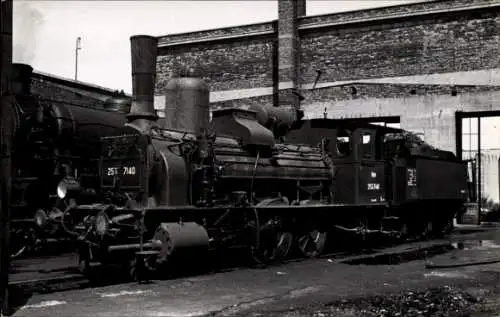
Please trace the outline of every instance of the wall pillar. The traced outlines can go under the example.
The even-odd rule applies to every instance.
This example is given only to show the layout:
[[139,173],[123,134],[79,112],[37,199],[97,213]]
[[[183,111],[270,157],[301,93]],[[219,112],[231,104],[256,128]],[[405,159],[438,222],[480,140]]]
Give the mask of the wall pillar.
[[277,106],[293,106],[297,108],[300,106],[298,95],[293,92],[300,87],[300,51],[300,40],[298,32],[298,17],[306,15],[306,0],[278,0],[278,51],[276,64],[278,76],[276,76],[278,81],[275,85],[277,89]]

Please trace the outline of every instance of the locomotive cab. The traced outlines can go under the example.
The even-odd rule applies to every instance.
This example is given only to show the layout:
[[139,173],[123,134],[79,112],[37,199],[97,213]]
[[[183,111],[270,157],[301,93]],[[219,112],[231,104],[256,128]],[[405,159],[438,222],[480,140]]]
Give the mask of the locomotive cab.
[[384,162],[381,158],[382,148],[382,140],[383,136],[377,127],[365,126],[358,126],[350,125],[339,125],[333,132],[333,140],[331,141],[330,151],[336,171],[332,191],[334,194],[334,203],[338,204],[359,205],[384,205],[386,201],[385,187],[385,166]]

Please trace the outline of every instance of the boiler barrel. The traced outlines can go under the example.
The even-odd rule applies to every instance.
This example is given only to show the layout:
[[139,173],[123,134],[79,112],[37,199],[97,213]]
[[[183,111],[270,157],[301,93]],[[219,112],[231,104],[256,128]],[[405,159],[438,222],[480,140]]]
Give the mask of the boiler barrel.
[[120,112],[126,114],[130,113],[131,105],[132,101],[131,98],[125,97],[112,97],[108,99],[105,102],[104,106],[105,110],[112,111]]
[[83,155],[94,156],[99,154],[100,148],[96,145],[101,137],[109,135],[116,129],[123,126],[126,122],[125,114],[117,111],[110,111],[60,104],[53,104],[51,113],[53,117],[49,119],[57,123],[57,130],[58,134],[54,135],[57,148],[63,149],[83,149],[87,148],[86,153],[72,153],[76,155]]

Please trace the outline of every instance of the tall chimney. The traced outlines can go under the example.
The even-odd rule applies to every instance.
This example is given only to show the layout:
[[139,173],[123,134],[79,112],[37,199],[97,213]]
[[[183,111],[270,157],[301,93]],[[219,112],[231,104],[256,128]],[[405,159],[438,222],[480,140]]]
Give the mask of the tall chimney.
[[156,75],[157,45],[157,38],[145,35],[139,35],[130,37],[131,45],[131,51],[132,85],[133,99],[130,111],[126,118],[141,130],[145,130],[154,122],[158,119],[154,107],[154,94]]
[[300,106],[299,96],[295,93],[300,85],[300,40],[298,32],[298,17],[306,15],[306,0],[278,0],[278,52],[277,56],[278,80],[278,106],[292,106],[297,110]]
[[12,66],[12,73],[11,77],[12,93],[20,95],[29,95],[31,92],[31,84],[33,68],[30,65],[18,63],[14,63]]

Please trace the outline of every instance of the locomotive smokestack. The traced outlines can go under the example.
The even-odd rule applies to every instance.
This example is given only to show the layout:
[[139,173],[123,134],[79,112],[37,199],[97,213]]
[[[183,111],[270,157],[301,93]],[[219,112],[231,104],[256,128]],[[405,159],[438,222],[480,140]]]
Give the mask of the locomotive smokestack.
[[31,92],[31,84],[33,69],[30,65],[18,63],[14,63],[12,66],[12,73],[11,77],[12,85],[12,93],[19,95],[29,95]]
[[158,119],[154,107],[154,94],[156,74],[157,46],[157,37],[142,35],[138,35],[130,37],[131,45],[131,53],[132,83],[133,99],[131,108],[127,117],[131,123],[133,120],[135,124],[139,129],[144,130],[153,122]]

